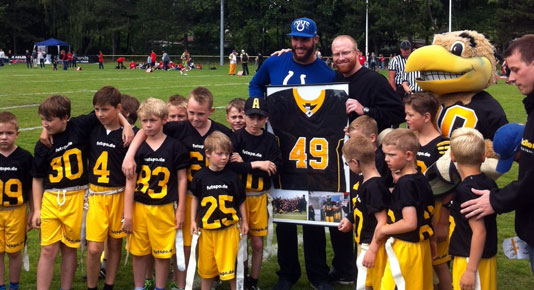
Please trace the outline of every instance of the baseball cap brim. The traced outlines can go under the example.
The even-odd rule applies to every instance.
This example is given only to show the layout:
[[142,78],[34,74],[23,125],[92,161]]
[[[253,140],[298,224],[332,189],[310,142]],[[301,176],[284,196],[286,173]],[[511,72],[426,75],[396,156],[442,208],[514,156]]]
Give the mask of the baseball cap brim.
[[268,114],[265,110],[255,109],[247,109],[249,110],[245,110],[245,114],[248,115],[253,115],[255,114],[263,116],[268,116]]
[[499,159],[497,163],[496,170],[499,173],[503,174],[509,171],[512,165],[514,160],[515,155],[514,153],[511,157],[504,159]]
[[306,33],[292,32],[293,33],[288,33],[287,36],[300,37],[312,38],[316,36],[317,35],[314,35]]

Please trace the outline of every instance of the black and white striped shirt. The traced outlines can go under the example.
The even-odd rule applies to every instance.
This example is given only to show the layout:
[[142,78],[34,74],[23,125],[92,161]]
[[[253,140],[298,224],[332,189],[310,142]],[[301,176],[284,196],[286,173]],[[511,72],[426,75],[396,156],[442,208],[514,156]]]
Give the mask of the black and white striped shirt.
[[419,72],[415,72],[405,73],[405,68],[407,59],[402,57],[401,55],[397,55],[390,61],[388,69],[396,72],[395,77],[395,85],[402,85],[403,81],[407,81],[412,92],[417,92],[422,91],[415,81],[418,76],[419,76]]

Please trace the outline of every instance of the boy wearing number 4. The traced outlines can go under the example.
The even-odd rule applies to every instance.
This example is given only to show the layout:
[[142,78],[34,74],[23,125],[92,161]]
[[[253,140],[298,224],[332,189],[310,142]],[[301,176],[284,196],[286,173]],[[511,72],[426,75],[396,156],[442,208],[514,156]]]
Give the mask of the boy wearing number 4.
[[[37,269],[37,289],[48,289],[52,280],[56,255],[61,250],[62,259],[61,268],[61,289],[66,290],[71,289],[77,262],[77,249],[80,245],[84,197],[87,186],[87,147],[90,130],[99,124],[98,120],[94,113],[80,116],[70,119],[71,104],[69,99],[63,96],[53,95],[44,100],[40,105],[38,110],[43,126],[43,131],[41,141],[36,143],[33,163],[31,173],[33,177],[33,197],[34,211],[32,219],[32,227],[41,229],[41,251]],[[122,126],[131,127],[123,116],[121,120]],[[49,148],[43,143],[50,138],[52,142]],[[130,128],[129,132],[131,138],[133,134]]]
[[[166,104],[159,99],[149,98],[142,103],[138,111],[143,130],[146,135],[146,140],[140,145],[135,154],[137,174],[128,177],[126,182],[124,206],[124,218],[123,229],[127,234],[131,234],[129,238],[129,250],[133,256],[133,267],[135,290],[144,289],[144,281],[147,265],[146,261],[149,255],[153,255],[155,259],[156,290],[165,289],[169,268],[169,260],[175,252],[175,240],[176,230],[182,227],[184,222],[185,200],[187,186],[186,169],[189,164],[189,159],[186,149],[179,141],[167,136],[163,132],[163,126],[166,122],[168,113]],[[174,209],[174,202],[178,202],[177,210]]]
[[[30,153],[14,144],[18,136],[18,122],[14,114],[7,112],[1,112],[0,115],[0,227],[0,255],[1,259],[0,284],[0,289],[18,290],[22,264],[22,251],[24,245],[26,230],[27,201],[31,192],[32,178],[29,172],[32,165],[32,157]],[[5,270],[4,259],[5,252],[9,258],[9,288],[6,288],[4,277]]]
[[[281,153],[275,136],[263,129],[268,119],[268,111],[265,99],[256,97],[247,98],[244,107],[246,128],[235,131],[232,137],[232,141],[234,152],[231,157],[229,166],[237,172],[241,173],[241,180],[246,186],[246,197],[245,204],[249,224],[249,234],[252,250],[252,264],[250,275],[245,282],[245,289],[250,290],[256,290],[262,262],[263,250],[263,237],[267,236],[269,215],[267,209],[268,191],[272,185],[271,177],[276,171],[281,162]],[[247,270],[248,265],[244,265]]]

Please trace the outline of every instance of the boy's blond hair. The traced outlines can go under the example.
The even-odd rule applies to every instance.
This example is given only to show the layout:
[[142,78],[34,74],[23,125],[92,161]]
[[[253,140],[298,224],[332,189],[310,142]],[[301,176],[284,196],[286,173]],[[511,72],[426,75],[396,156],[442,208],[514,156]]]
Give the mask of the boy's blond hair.
[[484,161],[485,147],[485,143],[483,135],[477,130],[472,128],[459,128],[453,131],[451,137],[450,142],[450,146],[451,152],[454,157],[459,164],[472,165],[480,165]]
[[228,114],[231,109],[234,108],[235,108],[240,112],[244,111],[245,101],[244,99],[240,98],[234,98],[227,104],[226,109],[226,114]]
[[129,123],[133,125],[137,120],[138,114],[137,116],[137,111],[139,108],[140,104],[138,100],[134,97],[126,94],[121,94],[121,113],[127,118]]
[[8,123],[14,125],[17,131],[18,131],[19,127],[17,118],[16,117],[13,113],[9,112],[0,112],[0,123]]
[[375,164],[375,148],[369,138],[361,135],[359,135],[349,139],[343,146],[342,153],[348,163],[353,159],[358,160],[362,164],[368,165],[369,164]]
[[371,117],[366,115],[362,115],[357,118],[350,123],[348,129],[349,134],[352,130],[358,130],[367,137],[371,137],[372,134],[378,135],[378,129],[376,120]]
[[405,128],[399,128],[391,131],[383,138],[382,143],[383,146],[387,146],[390,145],[395,147],[399,150],[405,152],[409,151],[413,153],[414,157],[414,161],[420,146],[418,139],[416,135],[412,130]]
[[208,109],[211,109],[213,106],[213,95],[210,90],[204,87],[198,87],[191,91],[189,95],[189,99],[193,99],[200,104],[208,103]]
[[170,106],[175,106],[179,108],[182,108],[187,109],[187,100],[184,96],[177,94],[176,95],[170,96],[167,104]]
[[71,110],[71,104],[70,99],[64,96],[58,95],[53,95],[48,97],[39,105],[38,112],[41,116],[42,115],[47,118],[52,118],[56,117],[60,119],[65,118],[70,118]]
[[219,131],[214,131],[205,139],[204,144],[204,148],[205,152],[210,153],[218,149],[222,150],[223,152],[230,153],[233,151],[233,147],[231,141],[229,137],[223,133]]
[[166,103],[159,99],[150,97],[151,98],[149,98],[142,102],[138,110],[138,114],[141,118],[146,117],[154,116],[159,118],[162,119],[166,117],[168,113],[168,108],[166,104]]

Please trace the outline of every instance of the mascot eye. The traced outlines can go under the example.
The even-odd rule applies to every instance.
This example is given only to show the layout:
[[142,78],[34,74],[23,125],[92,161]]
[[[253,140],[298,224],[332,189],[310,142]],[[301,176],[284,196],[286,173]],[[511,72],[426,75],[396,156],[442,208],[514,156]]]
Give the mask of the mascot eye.
[[464,48],[464,44],[462,42],[458,41],[453,43],[450,50],[452,54],[459,56],[461,56],[462,53]]

